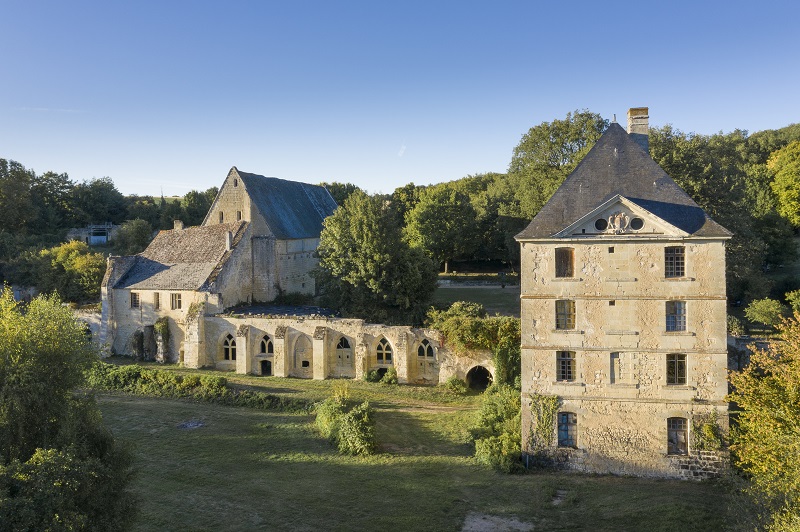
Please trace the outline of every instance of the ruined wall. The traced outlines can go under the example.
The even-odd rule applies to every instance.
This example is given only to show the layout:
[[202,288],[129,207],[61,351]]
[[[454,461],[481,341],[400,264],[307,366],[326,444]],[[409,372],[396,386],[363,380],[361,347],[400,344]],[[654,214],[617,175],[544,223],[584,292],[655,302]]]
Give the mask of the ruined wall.
[[275,244],[276,281],[283,293],[294,293],[315,294],[315,281],[311,271],[318,266],[319,262],[315,252],[319,244],[319,238],[307,238],[309,239],[286,240],[277,240]]
[[[568,456],[571,467],[589,471],[680,476],[674,456],[666,456],[667,417],[691,418],[697,412],[715,408],[726,420],[727,365],[724,243],[685,239],[676,241],[612,238],[598,242],[579,239],[523,243],[521,253],[522,397],[532,394],[557,395],[561,402],[559,411],[577,413],[578,449],[559,449],[560,456]],[[685,250],[685,276],[673,279],[664,278],[664,246],[682,245]],[[667,332],[666,302],[673,299],[686,302],[686,331]],[[686,384],[667,384],[667,354],[686,354]],[[570,247],[574,250],[574,277],[560,278],[555,277],[555,248]],[[575,301],[575,328],[556,329],[556,300]],[[557,351],[574,352],[574,381],[558,379]],[[531,419],[530,404],[523,401],[523,445],[528,446]]]

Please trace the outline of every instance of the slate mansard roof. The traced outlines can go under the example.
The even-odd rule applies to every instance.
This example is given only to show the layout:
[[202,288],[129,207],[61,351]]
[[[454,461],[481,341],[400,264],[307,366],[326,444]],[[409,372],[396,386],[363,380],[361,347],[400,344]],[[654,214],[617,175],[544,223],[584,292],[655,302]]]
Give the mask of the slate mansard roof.
[[235,166],[230,171],[238,175],[254,205],[261,213],[276,239],[283,240],[317,238],[321,234],[323,220],[336,209],[337,204],[326,189],[321,186],[291,181],[239,171]]
[[231,253],[227,248],[228,233],[231,233],[231,250],[240,241],[248,225],[246,221],[239,222],[161,231],[143,252],[133,257],[134,263],[128,271],[115,283],[114,288],[158,290],[197,290],[210,285]]
[[613,122],[581,162],[566,179],[528,226],[516,236],[517,240],[549,238],[578,220],[618,194],[692,236],[729,238],[731,233],[713,220],[682,190],[650,156],[619,124]]

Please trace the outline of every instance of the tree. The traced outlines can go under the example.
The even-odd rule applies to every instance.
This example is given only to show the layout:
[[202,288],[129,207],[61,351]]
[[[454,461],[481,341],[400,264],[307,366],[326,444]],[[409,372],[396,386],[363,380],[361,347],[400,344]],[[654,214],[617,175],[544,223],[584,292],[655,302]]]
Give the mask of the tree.
[[778,204],[778,212],[783,216],[795,227],[800,227],[800,141],[795,141],[785,147],[773,152],[768,161],[768,167],[774,174],[774,179],[771,186],[777,198]]
[[0,228],[6,231],[15,232],[23,232],[27,231],[28,226],[35,216],[35,211],[30,192],[30,187],[35,174],[17,162],[0,159]]
[[778,301],[768,298],[752,301],[744,310],[746,318],[752,322],[759,323],[769,327],[773,327],[780,323],[782,317],[787,312],[787,308]]
[[106,259],[102,254],[91,252],[87,244],[80,241],[71,241],[54,247],[25,253],[14,263],[14,274],[9,276],[15,282],[30,286],[35,286],[43,293],[56,292],[63,300],[75,302],[97,299],[100,294],[100,284],[106,269]]
[[146,220],[136,219],[124,223],[118,230],[115,238],[114,247],[115,253],[122,255],[134,255],[143,251],[151,241],[153,237],[153,228]]
[[448,265],[450,260],[470,253],[475,247],[476,213],[467,196],[450,188],[446,184],[426,189],[420,194],[419,202],[406,215],[406,235],[412,245],[424,249],[437,263],[444,263],[444,272],[448,273]]
[[353,193],[357,191],[363,191],[359,187],[351,183],[342,183],[336,182],[328,183],[324,182],[319,184],[327,189],[335,201],[339,206],[343,205],[346,199]]
[[127,217],[127,203],[124,197],[116,188],[112,180],[108,176],[75,185],[71,190],[72,200],[76,214],[76,223],[83,225],[110,222],[120,225]]
[[517,212],[506,213],[515,216],[532,219],[569,174],[588,152],[608,126],[608,122],[599,115],[586,110],[568,113],[565,119],[546,122],[531,128],[522,138],[520,142],[514,149],[505,186],[510,188],[517,202]]
[[84,328],[56,296],[38,296],[24,309],[15,301],[9,288],[5,288],[0,295],[0,528],[11,530],[118,530],[130,523],[134,502],[127,490],[131,472],[131,455],[115,443],[112,436],[103,426],[94,400],[75,391],[84,381],[84,372],[96,359],[96,354],[84,332]]
[[733,429],[731,447],[736,464],[748,474],[752,482],[750,493],[763,505],[764,512],[779,522],[800,521],[800,321],[800,313],[795,313],[793,319],[784,320],[778,328],[781,342],[772,343],[768,350],[757,350],[752,353],[749,365],[740,372],[731,372],[730,379],[733,390],[728,398],[740,407],[736,424]]
[[181,201],[181,205],[185,218],[182,220],[186,226],[196,226],[202,223],[212,204],[218,192],[218,187],[212,187],[204,192],[200,192],[193,190],[186,194]]
[[320,260],[318,279],[325,294],[325,303],[346,315],[360,317],[376,322],[417,324],[421,322],[436,285],[436,269],[434,263],[420,250],[409,246],[401,237],[401,229],[393,220],[393,215],[382,198],[369,196],[358,190],[347,198],[342,206],[324,221],[318,249]]

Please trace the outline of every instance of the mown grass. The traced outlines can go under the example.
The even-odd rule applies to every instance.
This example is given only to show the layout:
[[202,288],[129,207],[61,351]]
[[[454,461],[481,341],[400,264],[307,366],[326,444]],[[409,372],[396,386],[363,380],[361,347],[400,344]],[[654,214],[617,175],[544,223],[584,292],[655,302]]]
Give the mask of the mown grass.
[[520,287],[507,285],[504,289],[499,286],[476,287],[464,286],[438,287],[433,296],[433,303],[438,305],[447,306],[457,301],[467,301],[481,303],[490,315],[496,314],[520,317]]
[[[468,513],[514,518],[533,524],[537,530],[717,530],[731,528],[724,520],[727,498],[717,484],[551,473],[538,473],[514,476],[499,474],[474,463],[468,437],[476,399],[467,397],[464,404],[409,399],[403,388],[352,382],[353,390],[380,396],[375,425],[380,453],[370,457],[344,457],[317,435],[310,415],[273,412],[170,399],[109,395],[98,398],[106,422],[117,437],[134,445],[138,474],[134,487],[142,503],[135,530],[460,530]],[[286,393],[318,393],[311,382],[281,379]],[[182,423],[199,420],[204,425],[193,429],[181,428]],[[552,504],[558,489],[566,492],[562,504]],[[321,384],[330,392],[333,382],[324,380]],[[268,383],[264,391],[274,392],[276,383]]]

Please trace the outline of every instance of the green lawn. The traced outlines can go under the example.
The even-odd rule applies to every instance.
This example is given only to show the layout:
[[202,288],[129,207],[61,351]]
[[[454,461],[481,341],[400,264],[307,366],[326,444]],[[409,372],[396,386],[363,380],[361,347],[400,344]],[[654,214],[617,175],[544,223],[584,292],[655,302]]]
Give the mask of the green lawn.
[[[377,406],[376,429],[381,452],[369,458],[342,457],[315,433],[311,416],[230,407],[176,400],[109,395],[98,397],[105,421],[117,437],[133,445],[138,469],[134,488],[141,501],[137,530],[461,530],[467,515],[478,514],[515,519],[534,525],[536,530],[717,530],[729,528],[723,520],[727,499],[717,484],[554,473],[539,473],[513,476],[496,473],[473,462],[468,430],[479,398],[472,396],[454,402],[404,386],[388,386],[352,382],[352,396],[369,396]],[[295,379],[259,379],[265,391],[310,396],[341,381],[303,381]],[[181,428],[186,422],[202,422],[198,428]],[[563,496],[561,504],[553,504],[557,492]]]
[[482,304],[490,315],[496,314],[520,317],[520,287],[516,285],[507,285],[504,289],[499,286],[470,286],[438,287],[434,293],[433,303],[448,306],[456,301],[468,301]]

